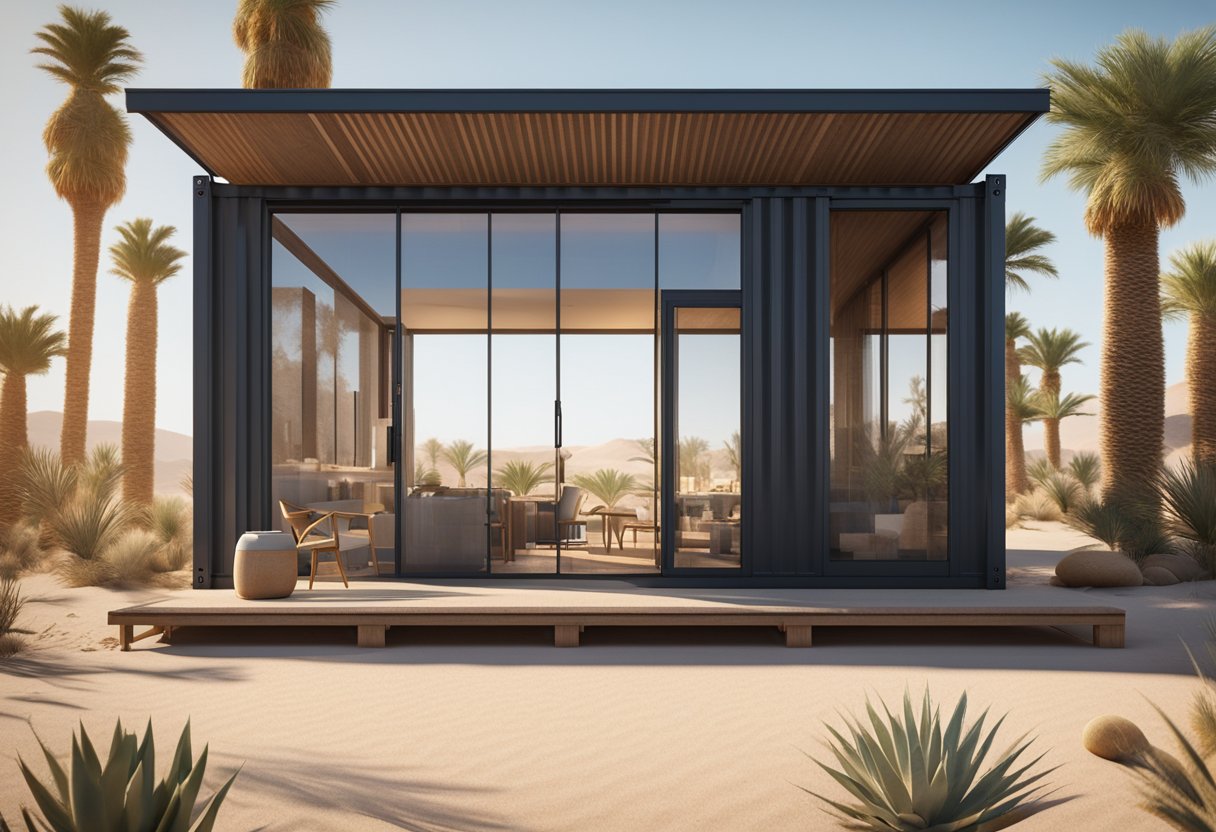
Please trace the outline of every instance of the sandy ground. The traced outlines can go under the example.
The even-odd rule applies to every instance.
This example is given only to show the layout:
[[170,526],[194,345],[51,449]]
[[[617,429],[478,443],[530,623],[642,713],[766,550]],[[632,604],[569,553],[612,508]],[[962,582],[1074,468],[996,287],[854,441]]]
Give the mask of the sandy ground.
[[[104,747],[116,716],[133,728],[152,717],[162,747],[168,746],[189,716],[197,745],[211,743],[210,788],[237,766],[245,766],[219,817],[221,829],[314,830],[801,830],[837,827],[797,785],[844,796],[802,753],[820,754],[823,722],[859,705],[867,694],[892,700],[926,685],[948,704],[964,690],[975,704],[1009,712],[1003,738],[1034,730],[1048,764],[1062,766],[1051,778],[1057,802],[1015,827],[1026,830],[1126,830],[1166,828],[1135,808],[1136,792],[1125,772],[1082,751],[1080,729],[1096,714],[1114,712],[1138,721],[1155,741],[1169,745],[1149,701],[1184,719],[1196,685],[1183,643],[1199,648],[1216,605],[1216,583],[1129,590],[1048,590],[1076,601],[1128,609],[1128,647],[1099,651],[1054,631],[817,630],[814,649],[786,650],[776,631],[587,630],[580,650],[554,650],[547,629],[392,631],[386,650],[357,649],[347,632],[181,633],[172,646],[141,641],[132,653],[119,653],[105,611],[172,593],[63,588],[47,575],[22,581],[31,600],[21,624],[34,631],[25,654],[0,662],[0,809],[11,821],[27,795],[15,763],[16,754],[38,759],[29,721],[54,749],[66,750],[78,719]],[[1057,524],[1033,523],[1009,533],[1010,586],[1001,601],[1039,595],[1056,559],[1081,538]]]

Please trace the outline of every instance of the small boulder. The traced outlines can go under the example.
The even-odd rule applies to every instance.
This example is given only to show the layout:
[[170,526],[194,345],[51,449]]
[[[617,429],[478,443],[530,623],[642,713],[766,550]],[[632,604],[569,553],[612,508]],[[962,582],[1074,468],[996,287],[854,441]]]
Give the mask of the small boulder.
[[1125,718],[1112,715],[1105,715],[1093,719],[1084,727],[1082,738],[1083,746],[1091,753],[1101,758],[1117,762],[1122,762],[1140,757],[1152,747],[1139,727]]
[[1176,584],[1181,582],[1175,573],[1164,567],[1158,566],[1145,566],[1142,570],[1143,578],[1145,584],[1153,586],[1167,586]]
[[1147,569],[1154,568],[1168,570],[1179,581],[1191,581],[1200,579],[1203,575],[1203,570],[1196,559],[1186,554],[1152,554],[1145,558],[1142,563],[1147,579]]
[[1063,557],[1056,565],[1055,574],[1066,587],[1134,587],[1144,584],[1144,578],[1138,566],[1129,558],[1119,552],[1083,549],[1074,551]]

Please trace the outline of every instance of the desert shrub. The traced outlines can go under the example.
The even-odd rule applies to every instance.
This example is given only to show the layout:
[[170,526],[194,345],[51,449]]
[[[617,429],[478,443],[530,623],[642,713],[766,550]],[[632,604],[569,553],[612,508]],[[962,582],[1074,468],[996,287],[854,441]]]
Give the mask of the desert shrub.
[[1120,551],[1138,563],[1151,554],[1177,552],[1177,547],[1163,528],[1158,518],[1151,509],[1141,505],[1128,504],[1094,499],[1081,501],[1065,519],[1070,526],[1100,541],[1113,551]]
[[25,601],[21,594],[19,584],[15,578],[0,578],[0,635],[5,635],[14,632],[16,621],[24,605]]
[[1158,482],[1158,490],[1161,495],[1165,526],[1169,533],[1189,542],[1188,549],[1210,569],[1216,565],[1216,467],[1194,464],[1188,461],[1175,469],[1163,471]]
[[1027,464],[1027,477],[1037,486],[1042,486],[1048,478],[1052,476],[1056,471],[1051,465],[1046,458],[1039,458]]
[[37,529],[24,523],[16,523],[0,535],[0,576],[14,577],[23,572],[33,569],[41,562],[43,553],[39,541],[39,533]]
[[64,585],[71,587],[104,586],[114,582],[114,571],[110,563],[100,558],[92,560],[84,559],[71,555],[57,564],[56,573]]
[[1080,484],[1069,475],[1057,471],[1052,473],[1044,479],[1040,486],[1043,492],[1056,506],[1062,515],[1067,514],[1074,509],[1083,498],[1083,490]]
[[131,521],[131,513],[121,501],[112,496],[101,499],[92,499],[90,494],[76,496],[50,519],[50,527],[57,542],[66,551],[84,560],[96,560],[119,535]]
[[121,483],[124,471],[117,446],[107,443],[103,443],[96,446],[79,468],[78,475],[78,496],[89,497],[99,501],[115,496]]
[[45,449],[35,448],[27,450],[23,457],[18,479],[23,511],[26,517],[35,524],[45,523],[67,503],[75,492],[77,484],[77,470],[73,467],[64,465],[57,453]]
[[1016,527],[1021,519],[1014,505],[1007,503],[1005,507],[1005,528],[1010,529]]
[[161,568],[162,562],[160,556],[161,545],[155,534],[143,529],[133,528],[125,531],[104,551],[102,558],[109,566],[112,580],[121,583],[147,583]]
[[827,726],[832,738],[827,744],[840,769],[814,761],[853,797],[853,803],[843,803],[803,789],[832,808],[848,828],[906,832],[925,830],[972,830],[1008,815],[1046,788],[1041,782],[1054,768],[1027,775],[1028,770],[1042,760],[1042,754],[1025,764],[1024,757],[1035,738],[1021,737],[985,769],[985,760],[1003,718],[985,732],[986,711],[965,729],[967,697],[962,695],[945,725],[927,690],[918,709],[905,691],[902,710],[893,714],[880,699],[883,716],[867,701],[865,718],[843,716],[847,730],[843,733]]
[[1100,457],[1094,452],[1079,452],[1073,456],[1068,465],[1068,471],[1088,493],[1099,483],[1101,476],[1101,468]]
[[1028,517],[1035,520],[1046,521],[1057,521],[1062,519],[1062,514],[1057,504],[1043,491],[1037,488],[1029,493],[1018,495],[1013,507],[1019,517]]
[[[158,783],[155,774],[155,743],[150,721],[141,740],[136,734],[126,732],[118,721],[107,756],[99,758],[82,723],[78,737],[74,734],[71,762],[66,770],[38,737],[51,776],[47,782],[39,780],[23,759],[18,764],[42,818],[35,818],[23,807],[22,816],[29,830],[42,828],[65,832],[81,832],[100,828],[130,830],[155,829],[210,832],[220,808],[238,773],[234,773],[205,804],[194,823],[190,823],[206,769],[208,750],[205,746],[196,761],[192,754],[189,721],[182,731],[165,778]],[[103,824],[100,819],[114,819]]]
[[184,499],[175,496],[165,497],[155,497],[153,504],[146,509],[145,521],[148,528],[157,539],[164,570],[172,571],[187,567],[190,560],[191,552],[190,547],[192,535],[190,511],[189,504]]

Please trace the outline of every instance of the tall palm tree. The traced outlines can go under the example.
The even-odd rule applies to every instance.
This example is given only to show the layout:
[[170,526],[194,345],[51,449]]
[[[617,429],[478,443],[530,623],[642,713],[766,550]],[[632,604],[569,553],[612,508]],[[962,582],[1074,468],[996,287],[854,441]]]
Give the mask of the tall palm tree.
[[0,530],[7,529],[20,515],[18,472],[28,443],[26,375],[43,374],[49,370],[51,359],[65,354],[67,338],[63,332],[54,328],[57,317],[47,314],[39,314],[37,306],[30,306],[18,312],[7,306],[0,306],[0,371],[5,375],[0,391]]
[[233,24],[233,35],[236,44],[246,55],[242,76],[242,86],[249,88],[326,88],[330,86],[332,71],[332,55],[330,39],[319,20],[321,14],[334,5],[334,0],[240,0]]
[[1026,273],[1033,273],[1047,277],[1058,278],[1058,272],[1052,260],[1040,252],[1042,248],[1055,242],[1057,237],[1053,233],[1034,224],[1036,219],[1018,211],[1010,217],[1006,224],[1005,243],[1006,247],[1005,270],[1007,289],[1029,291],[1030,287],[1026,279]]
[[[1061,383],[1060,369],[1069,364],[1080,363],[1079,352],[1090,344],[1081,340],[1081,335],[1069,329],[1042,328],[1025,336],[1028,344],[1018,352],[1022,363],[1037,368],[1041,371],[1039,390],[1043,402],[1055,400],[1060,403]],[[1048,459],[1053,468],[1059,468],[1059,420],[1046,413],[1043,418]],[[1050,443],[1053,436],[1055,440],[1055,452],[1053,456]]]
[[1006,431],[1006,497],[1008,501],[1030,490],[1030,483],[1027,473],[1023,434],[1024,423],[1036,421],[1042,417],[1043,413],[1038,402],[1038,394],[1033,389],[1025,376],[1019,376],[1012,384],[1006,386],[1006,414],[1007,424],[1013,425],[1015,429]]
[[1167,318],[1189,317],[1187,375],[1192,423],[1192,455],[1197,465],[1216,467],[1216,240],[1195,244],[1172,255],[1170,259],[1171,270],[1162,276],[1162,311]]
[[150,506],[153,500],[155,423],[157,392],[156,378],[158,310],[157,290],[160,284],[178,273],[187,253],[167,243],[176,230],[171,226],[154,226],[151,219],[139,218],[117,227],[120,240],[109,248],[114,266],[111,273],[131,283],[128,309],[121,455],[124,469],[123,499],[134,505]]
[[724,441],[723,444],[727,454],[728,463],[734,472],[734,478],[736,482],[741,481],[741,464],[742,458],[741,435],[740,431],[734,431],[729,442]]
[[691,477],[695,482],[694,488],[699,488],[702,480],[708,476],[708,463],[705,457],[709,449],[709,442],[700,436],[688,436],[679,438],[678,458],[679,464],[677,476],[682,477]]
[[31,51],[49,59],[38,66],[70,87],[70,95],[48,120],[42,138],[51,157],[46,170],[57,195],[70,205],[74,226],[73,279],[69,326],[61,452],[65,465],[83,460],[85,452],[97,278],[102,225],[106,211],[121,198],[125,190],[125,168],[131,136],[124,114],[105,99],[136,73],[143,56],[128,43],[129,31],[113,24],[105,11],[85,12],[65,5],[58,8],[63,22],[51,23],[35,34],[42,44]]
[[[1022,376],[1021,361],[1019,355],[1018,341],[1026,337],[1030,332],[1029,323],[1024,316],[1016,312],[1006,313],[1005,376],[1007,392]],[[1007,456],[1011,448],[1022,447],[1022,436],[1023,424],[1009,408],[1009,399],[1007,395],[1005,424],[1007,457],[1007,485],[1013,481],[1009,476],[1012,460]],[[1018,481],[1019,486],[1016,490],[1007,488],[1010,494],[1022,493],[1030,487],[1028,481],[1023,475]],[[1024,456],[1022,465],[1024,470]]]
[[422,444],[422,449],[428,458],[429,468],[437,471],[440,458],[442,457],[444,449],[443,443],[435,437],[430,437]]
[[483,450],[475,450],[473,443],[466,440],[456,440],[445,447],[442,452],[443,458],[456,470],[458,477],[458,487],[465,487],[468,473],[480,465],[484,464],[487,459],[487,452]]
[[1164,352],[1160,317],[1158,240],[1160,228],[1175,225],[1186,212],[1179,179],[1199,180],[1216,171],[1216,26],[1179,34],[1172,42],[1129,29],[1099,52],[1094,66],[1056,58],[1046,81],[1053,95],[1048,121],[1064,128],[1045,153],[1043,178],[1067,175],[1070,186],[1087,194],[1085,221],[1089,231],[1105,240],[1105,308],[1101,363],[1101,445],[1104,499],[1159,504],[1152,486],[1159,472],[1164,435]]
[[1077,416],[1090,416],[1094,414],[1083,412],[1082,407],[1096,397],[1092,395],[1070,393],[1062,396],[1057,392],[1053,394],[1039,390],[1036,403],[1041,412],[1041,417],[1044,427],[1044,443],[1047,459],[1050,466],[1058,471],[1061,467],[1060,423],[1063,419]]

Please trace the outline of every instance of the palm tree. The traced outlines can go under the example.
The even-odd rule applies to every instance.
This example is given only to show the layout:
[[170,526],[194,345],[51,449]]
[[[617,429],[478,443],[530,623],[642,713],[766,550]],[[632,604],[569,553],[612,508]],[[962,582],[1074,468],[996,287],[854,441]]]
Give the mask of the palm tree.
[[105,11],[86,12],[65,5],[58,8],[63,22],[47,24],[36,36],[42,44],[30,51],[50,59],[37,66],[71,87],[69,97],[49,118],[42,137],[51,157],[46,170],[57,195],[70,205],[74,226],[73,279],[70,313],[61,452],[66,465],[83,460],[85,452],[97,277],[102,225],[106,211],[121,198],[125,190],[125,167],[131,135],[123,112],[106,101],[105,96],[115,93],[137,72],[142,55],[128,44],[129,31],[113,24]]
[[1101,452],[1104,472],[1103,497],[1108,500],[1160,504],[1152,484],[1157,481],[1164,441],[1164,352],[1160,317],[1158,240],[1160,228],[1175,225],[1186,212],[1179,179],[1199,180],[1216,171],[1216,26],[1181,34],[1173,41],[1152,38],[1142,31],[1128,30],[1098,53],[1095,67],[1058,58],[1046,79],[1053,96],[1048,121],[1064,128],[1045,153],[1043,178],[1067,175],[1070,186],[1087,194],[1085,221],[1090,232],[1105,239],[1105,309],[1101,364]]
[[728,462],[734,473],[734,478],[737,483],[741,480],[741,461],[742,457],[741,440],[741,435],[739,431],[732,432],[730,442],[724,441],[723,445],[727,453]]
[[5,375],[0,391],[0,531],[8,529],[20,514],[18,472],[28,443],[26,375],[47,373],[51,359],[65,354],[66,338],[63,332],[54,328],[57,317],[47,314],[38,314],[38,306],[29,306],[19,313],[7,306],[0,306],[0,370]]
[[1192,454],[1196,465],[1216,466],[1216,241],[1195,244],[1172,255],[1170,259],[1171,270],[1162,276],[1162,311],[1167,318],[1189,317],[1187,375],[1192,423]]
[[677,475],[681,477],[691,477],[696,484],[693,488],[700,487],[700,482],[707,474],[707,466],[704,456],[709,451],[709,443],[703,437],[689,436],[680,438],[678,451],[679,466]]
[[123,499],[136,506],[151,506],[153,499],[155,422],[157,387],[156,380],[158,305],[157,290],[160,284],[180,271],[185,252],[167,243],[176,230],[171,226],[153,227],[152,219],[140,218],[116,228],[121,239],[109,249],[115,267],[110,272],[132,283],[128,309],[122,438],[122,460],[124,468]]
[[444,446],[442,442],[434,437],[426,439],[422,446],[423,453],[427,456],[429,468],[434,471],[438,471],[439,460],[443,456]]
[[487,459],[487,452],[483,450],[475,450],[473,443],[466,440],[457,440],[442,449],[442,457],[456,470],[458,477],[458,487],[465,487],[468,473],[476,467],[485,463]]
[[233,26],[234,42],[246,55],[242,76],[242,87],[254,89],[281,88],[326,88],[330,86],[332,71],[331,40],[319,21],[320,15],[334,5],[334,0],[240,0]]
[[616,469],[599,469],[592,473],[576,475],[570,479],[574,484],[585,490],[600,500],[607,509],[613,509],[625,497],[635,492],[637,487],[636,476],[621,472]]
[[1038,394],[1033,390],[1026,376],[1021,376],[1006,388],[1006,422],[1016,427],[1012,430],[1006,430],[1006,478],[1007,500],[1031,490],[1027,472],[1022,428],[1025,423],[1035,421],[1041,418],[1043,414],[1038,402]]
[[[1060,403],[1061,383],[1060,371],[1063,366],[1080,362],[1079,352],[1090,344],[1083,341],[1078,333],[1068,329],[1050,329],[1042,328],[1027,335],[1028,344],[1018,352],[1022,363],[1038,368],[1042,372],[1039,389],[1043,403],[1054,400]],[[1048,458],[1051,465],[1058,469],[1060,453],[1059,442],[1059,420],[1045,413],[1044,418],[1045,439]],[[1052,436],[1055,444],[1054,456],[1052,450]]]
[[[1021,362],[1019,355],[1018,340],[1026,337],[1030,332],[1030,326],[1025,317],[1018,312],[1006,313],[1005,374],[1007,392],[1022,377]],[[1022,447],[1023,441],[1022,437],[1023,423],[1009,410],[1009,399],[1007,395],[1005,424],[1007,457],[1007,485],[1012,482],[1009,473],[1012,462],[1008,457],[1009,448]],[[1020,479],[1020,489],[1009,491],[1013,494],[1023,493],[1029,486],[1028,480]]]
[[1055,242],[1056,236],[1051,232],[1036,225],[1033,217],[1017,211],[1006,223],[1005,242],[1006,250],[1005,265],[1006,289],[1030,291],[1025,275],[1030,272],[1052,278],[1058,278],[1058,272],[1052,260],[1038,251],[1042,248]]
[[496,485],[509,490],[518,498],[530,494],[540,485],[547,482],[552,482],[552,477],[549,473],[553,467],[552,463],[545,462],[541,463],[513,460],[504,464],[495,471]]
[[1044,427],[1044,443],[1048,463],[1053,469],[1060,470],[1061,464],[1060,424],[1062,419],[1077,416],[1092,416],[1092,413],[1083,412],[1084,405],[1096,397],[1092,395],[1070,393],[1061,397],[1059,393],[1052,394],[1040,389],[1036,403],[1042,413],[1041,417]]

